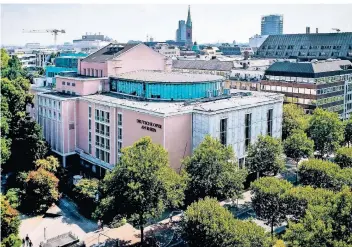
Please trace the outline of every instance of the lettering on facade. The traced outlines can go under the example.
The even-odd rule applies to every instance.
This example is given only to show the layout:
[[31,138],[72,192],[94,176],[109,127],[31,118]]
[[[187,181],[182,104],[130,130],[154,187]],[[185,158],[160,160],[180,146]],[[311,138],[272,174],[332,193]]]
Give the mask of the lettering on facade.
[[162,129],[162,125],[146,121],[138,119],[137,118],[137,123],[142,124],[141,128],[145,130],[151,131],[152,132],[156,132],[156,128]]

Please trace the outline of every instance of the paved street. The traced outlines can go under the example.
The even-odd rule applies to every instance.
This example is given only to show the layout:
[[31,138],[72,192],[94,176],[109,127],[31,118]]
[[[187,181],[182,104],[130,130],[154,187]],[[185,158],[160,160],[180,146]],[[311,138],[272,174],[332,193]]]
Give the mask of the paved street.
[[81,215],[79,213],[75,204],[66,198],[63,198],[59,201],[58,206],[61,210],[63,214],[63,216],[53,218],[40,216],[27,218],[22,217],[20,228],[20,237],[23,238],[28,234],[33,243],[33,246],[36,247],[44,240],[44,228],[45,230],[46,239],[52,238],[58,235],[71,231],[75,235],[81,240],[85,238],[87,234],[96,230],[97,230],[97,224],[91,220],[87,219]]

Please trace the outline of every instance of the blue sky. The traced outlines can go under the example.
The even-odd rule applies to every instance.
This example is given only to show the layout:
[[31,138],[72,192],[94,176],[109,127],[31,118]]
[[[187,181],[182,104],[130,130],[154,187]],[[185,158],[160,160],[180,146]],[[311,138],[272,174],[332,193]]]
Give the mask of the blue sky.
[[[65,42],[71,42],[87,32],[96,33],[100,32],[120,42],[126,42],[130,40],[145,40],[147,35],[152,36],[157,40],[175,39],[178,20],[186,20],[188,5],[151,5],[111,5],[105,4],[101,5],[91,4],[86,5],[80,4],[49,4],[45,5],[36,4],[26,5],[22,4],[10,5],[3,5],[1,7],[1,44],[6,45],[22,45],[29,42],[39,42],[44,45],[53,44],[53,37],[49,34],[34,34],[22,33],[22,29],[48,29],[52,28],[65,29],[67,33],[58,36],[58,44]],[[284,14],[284,33],[300,33],[305,32],[305,27],[310,26],[313,32],[317,26],[320,32],[331,32],[331,28],[338,28],[346,32],[352,32],[352,5],[277,5],[268,4],[262,5],[258,4],[246,5],[206,4],[202,5],[196,4],[191,6],[193,26],[193,39],[200,43],[209,42],[231,42],[235,40],[239,42],[248,42],[248,38],[260,32],[260,19],[262,15],[273,14]]]

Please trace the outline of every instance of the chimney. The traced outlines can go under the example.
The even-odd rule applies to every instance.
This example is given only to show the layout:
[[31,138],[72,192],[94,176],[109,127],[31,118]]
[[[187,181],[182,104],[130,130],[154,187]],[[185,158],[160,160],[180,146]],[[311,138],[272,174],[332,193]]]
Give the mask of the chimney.
[[306,34],[310,34],[310,27],[306,27]]
[[318,28],[316,28],[316,33],[318,33]]

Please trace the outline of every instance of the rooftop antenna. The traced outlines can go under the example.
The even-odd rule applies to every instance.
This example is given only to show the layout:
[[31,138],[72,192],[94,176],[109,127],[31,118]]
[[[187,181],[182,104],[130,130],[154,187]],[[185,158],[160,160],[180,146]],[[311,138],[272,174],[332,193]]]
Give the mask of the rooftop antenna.
[[336,31],[338,34],[341,30],[337,28],[336,28],[332,28],[332,30]]

